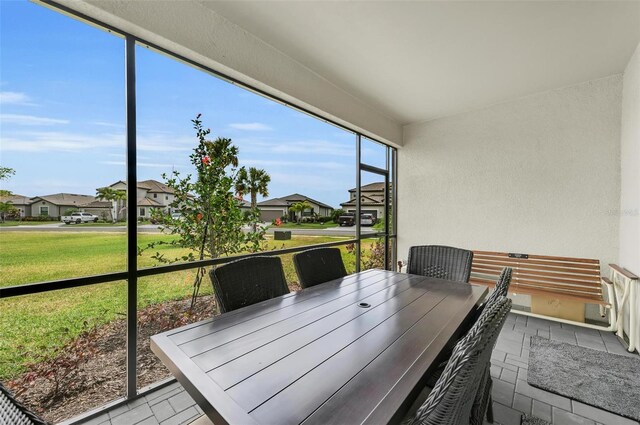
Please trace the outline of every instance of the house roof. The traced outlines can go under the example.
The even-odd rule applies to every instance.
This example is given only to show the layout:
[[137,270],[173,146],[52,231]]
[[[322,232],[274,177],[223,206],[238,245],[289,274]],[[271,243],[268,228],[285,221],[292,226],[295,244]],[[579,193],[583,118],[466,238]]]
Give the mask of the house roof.
[[[378,200],[369,196],[365,195],[361,195],[361,196],[364,200],[361,204],[361,205],[368,206],[384,206],[384,199],[380,200]],[[342,206],[356,206],[356,201],[357,200],[353,199],[346,202],[339,204]]]
[[146,189],[152,193],[168,193],[173,194],[174,190],[170,187],[165,184],[155,180],[147,180],[143,181],[139,181],[136,187]]
[[[384,182],[376,182],[361,186],[361,192],[368,191],[384,191]],[[355,192],[357,188],[353,188],[348,191],[350,192]],[[391,182],[390,185],[391,187]]]
[[281,199],[283,199],[291,203],[306,201],[312,202],[324,208],[328,208],[333,209],[333,207],[324,203],[308,197],[309,196],[302,195],[298,193],[293,193],[290,195],[281,197]]
[[[149,180],[141,181],[137,182],[136,188],[144,189],[152,193],[166,193],[173,194],[174,190],[165,184],[155,180],[151,179]],[[123,184],[126,185],[126,181],[120,180],[108,186],[108,187],[112,187],[119,184]]]
[[162,204],[150,198],[141,198],[137,200],[137,206],[150,207],[158,207],[162,208],[166,207]]
[[80,206],[84,208],[108,208],[108,209],[112,208],[112,203],[109,201],[105,201],[95,200]]
[[22,195],[16,194],[12,194],[12,195],[0,197],[0,202],[4,202],[9,203],[16,205],[27,205],[31,203],[32,202],[32,198]]
[[292,204],[297,202],[308,201],[318,205],[321,207],[326,208],[333,209],[333,207],[321,202],[307,196],[296,193],[278,198],[273,198],[269,200],[264,201],[257,204],[259,206],[288,206]]
[[279,206],[285,207],[289,205],[289,204],[285,199],[281,198],[273,198],[268,200],[267,200],[257,203],[258,207],[262,206],[263,207],[267,206],[270,207],[281,207]]
[[61,206],[80,206],[86,204],[95,200],[95,197],[88,195],[75,194],[65,193],[59,193],[55,194],[38,196],[31,198],[30,203],[33,204],[39,200],[43,200],[48,202],[54,205]]

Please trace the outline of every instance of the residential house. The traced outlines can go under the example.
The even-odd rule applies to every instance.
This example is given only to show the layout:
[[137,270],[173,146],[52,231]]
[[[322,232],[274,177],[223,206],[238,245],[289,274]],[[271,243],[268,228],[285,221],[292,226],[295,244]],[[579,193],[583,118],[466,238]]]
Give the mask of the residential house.
[[311,216],[315,214],[321,217],[328,217],[333,213],[334,208],[321,202],[300,194],[295,193],[284,197],[274,198],[260,202],[257,205],[261,213],[261,221],[270,222],[276,219],[284,216],[291,220],[295,220],[295,213],[289,209],[295,203],[306,201],[311,205],[312,209],[303,212],[302,216]]
[[95,197],[87,195],[64,193],[59,193],[55,194],[38,196],[30,199],[30,216],[40,216],[59,217],[65,214],[68,210],[78,210],[83,209],[85,205],[95,201]]
[[[162,209],[169,213],[173,212],[171,205],[175,198],[173,189],[165,184],[155,180],[144,180],[137,183],[136,187],[137,209],[137,218],[151,218],[151,210],[156,209]],[[109,187],[116,190],[127,190],[127,183],[121,180],[108,186]],[[117,208],[119,212],[124,208],[126,201],[121,201]]]
[[20,218],[23,218],[31,215],[31,206],[32,198],[23,195],[15,194],[10,194],[12,195],[1,197],[0,202],[4,202],[12,204],[14,208],[18,209]]
[[[384,217],[384,182],[376,182],[361,186],[361,214],[371,214],[376,219]],[[341,206],[346,212],[355,213],[356,209],[356,188],[349,189],[349,201],[340,204]]]

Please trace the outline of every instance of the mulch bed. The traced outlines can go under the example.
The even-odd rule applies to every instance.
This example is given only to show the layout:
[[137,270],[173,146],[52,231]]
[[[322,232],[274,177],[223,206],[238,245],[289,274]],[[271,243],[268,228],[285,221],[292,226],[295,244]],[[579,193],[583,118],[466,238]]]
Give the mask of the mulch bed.
[[[55,383],[37,373],[35,378],[27,373],[7,383],[18,399],[48,421],[56,423],[103,405],[125,395],[126,377],[125,361],[126,357],[126,320],[120,319],[89,331],[89,337],[82,337],[88,340],[79,345],[77,340],[64,347],[58,359],[74,356],[76,351],[84,355],[86,347],[91,347],[87,356],[59,387],[59,391],[55,395]],[[171,375],[158,358],[151,352],[149,342],[152,335],[190,323],[206,319],[218,313],[213,296],[201,296],[193,311],[189,311],[190,299],[151,305],[138,312],[138,340],[137,345],[138,387],[143,387],[166,378]],[[54,358],[46,362],[55,362]]]

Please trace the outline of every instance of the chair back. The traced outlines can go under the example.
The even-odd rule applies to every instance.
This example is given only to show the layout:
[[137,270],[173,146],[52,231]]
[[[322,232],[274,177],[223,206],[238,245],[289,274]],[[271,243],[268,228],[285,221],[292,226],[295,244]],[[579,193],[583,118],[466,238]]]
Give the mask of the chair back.
[[293,261],[300,285],[304,288],[306,288],[346,276],[347,274],[342,258],[340,248],[317,248],[301,252],[293,256]]
[[48,423],[40,418],[14,398],[12,393],[0,383],[0,424],[5,425],[48,425]]
[[476,323],[462,340],[458,342],[448,363],[426,400],[411,419],[406,423],[428,425],[456,425],[469,424],[471,420],[472,410],[479,389],[485,378],[486,371],[490,364],[490,356],[511,306],[511,300],[502,296],[495,303],[487,306]]
[[289,293],[289,289],[286,283],[281,261],[279,257],[257,256],[231,262],[212,269],[210,275],[216,299],[222,314],[236,309],[257,303]]
[[426,245],[422,246],[414,246],[409,249],[407,273],[445,279],[454,281],[469,282],[473,257],[473,252],[468,250],[452,247],[436,245]]
[[493,291],[486,301],[484,305],[488,305],[494,302],[501,297],[507,297],[512,277],[512,269],[509,267],[505,267],[502,271],[497,281]]

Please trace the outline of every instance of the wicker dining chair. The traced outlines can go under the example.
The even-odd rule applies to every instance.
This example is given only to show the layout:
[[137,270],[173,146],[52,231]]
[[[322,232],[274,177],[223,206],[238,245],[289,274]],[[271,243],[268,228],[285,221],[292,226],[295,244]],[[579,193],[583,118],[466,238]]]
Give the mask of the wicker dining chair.
[[436,245],[425,245],[423,246],[412,246],[409,251],[407,269],[407,273],[456,281],[465,282],[469,282],[473,257],[473,252],[468,250],[452,247]]
[[504,297],[508,296],[509,289],[512,278],[512,269],[506,266],[502,271],[495,285],[494,290],[484,303],[484,305],[488,305],[494,302],[500,297]]
[[490,360],[491,354],[511,306],[511,300],[505,297],[501,297],[495,303],[487,306],[479,319],[463,339],[459,341],[443,373],[429,393],[425,401],[404,423],[409,424],[434,425],[457,425],[482,423],[487,407],[476,401],[479,390],[484,390],[486,372],[490,367]]
[[293,256],[293,261],[300,285],[304,288],[306,288],[346,276],[347,272],[342,259],[340,248],[315,248],[298,253]]
[[33,412],[14,398],[13,394],[0,383],[0,424],[5,425],[49,425],[47,422],[40,418]]
[[210,274],[215,296],[222,314],[236,309],[257,303],[286,294],[290,292],[285,278],[280,257],[257,256],[231,262],[213,269]]

